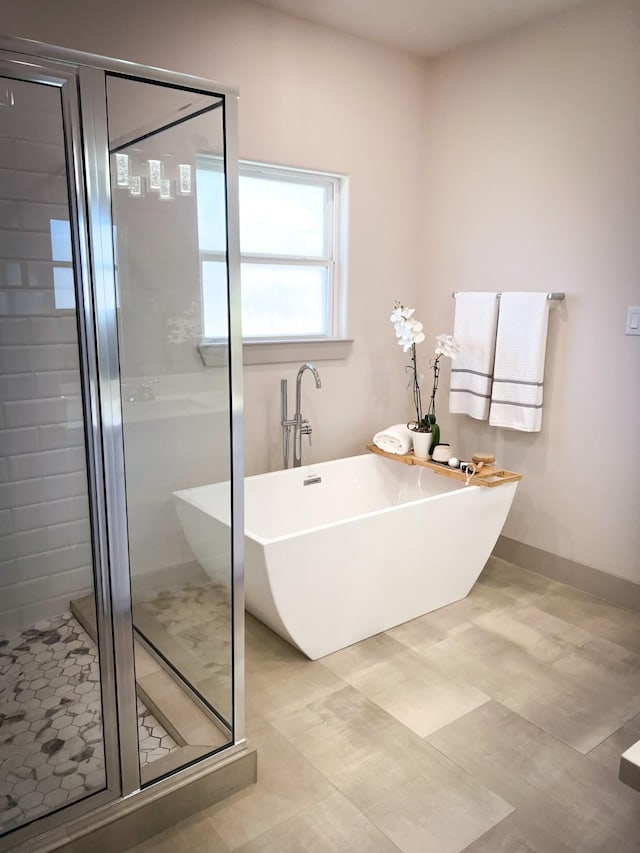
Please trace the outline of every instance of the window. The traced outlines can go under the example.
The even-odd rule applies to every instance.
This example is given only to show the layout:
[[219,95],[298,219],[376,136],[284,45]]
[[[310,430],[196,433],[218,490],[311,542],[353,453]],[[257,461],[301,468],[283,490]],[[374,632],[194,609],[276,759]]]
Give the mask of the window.
[[[339,285],[338,246],[341,177],[252,163],[240,162],[239,188],[243,337],[245,341],[332,338],[338,335]],[[204,338],[214,339],[226,336],[226,288],[224,182],[221,160],[213,157],[203,157],[198,160],[197,177],[198,232],[202,274]]]
[[69,220],[50,219],[50,226],[51,252],[54,264],[53,269],[53,276],[55,308],[59,310],[75,310],[75,297],[74,274],[72,262],[71,237]]
[[[75,310],[75,274],[73,266],[70,221],[64,220],[50,219],[49,223],[50,229],[51,254],[53,263],[54,302],[56,310]],[[117,264],[115,264],[115,255],[117,247],[117,227],[113,225],[114,269],[116,276],[116,306],[120,306],[117,280]]]

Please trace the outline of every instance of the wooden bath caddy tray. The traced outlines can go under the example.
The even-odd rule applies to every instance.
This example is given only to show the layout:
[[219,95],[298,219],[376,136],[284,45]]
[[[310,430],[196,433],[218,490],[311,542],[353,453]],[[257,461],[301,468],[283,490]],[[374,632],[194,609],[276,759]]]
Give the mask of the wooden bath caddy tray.
[[[452,468],[445,464],[417,458],[413,455],[413,451],[404,455],[388,453],[382,450],[372,443],[366,446],[371,452],[389,459],[409,465],[415,465],[425,467],[436,473],[466,483],[467,475],[458,469]],[[496,468],[485,464],[479,472],[470,478],[470,484],[492,487],[520,480],[522,475],[514,472]]]

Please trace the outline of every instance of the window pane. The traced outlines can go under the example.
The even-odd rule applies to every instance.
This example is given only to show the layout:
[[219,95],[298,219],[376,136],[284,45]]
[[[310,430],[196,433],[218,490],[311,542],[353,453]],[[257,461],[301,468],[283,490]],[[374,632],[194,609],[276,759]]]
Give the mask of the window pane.
[[227,311],[227,286],[226,263],[205,261],[202,265],[203,320],[203,336],[209,338],[226,338],[228,326]]
[[239,188],[240,214],[240,233],[241,251],[245,253],[269,255],[295,255],[303,257],[325,257],[327,252],[326,225],[326,215],[327,187],[244,175],[240,177]]
[[60,220],[52,219],[50,222],[50,230],[52,257],[52,261],[72,262],[71,245],[70,225],[68,220]]
[[199,247],[201,251],[226,252],[226,214],[225,207],[224,174],[220,171],[209,169],[198,169],[196,174],[198,235]]
[[324,267],[242,264],[242,325],[244,337],[272,337],[313,335],[322,336],[327,334],[327,271]]
[[[324,267],[242,264],[242,329],[244,338],[302,336],[327,336],[327,271]],[[204,336],[210,338],[225,337],[227,332],[226,265],[222,262],[204,261],[202,275],[204,314]]]
[[75,309],[75,297],[74,274],[72,267],[54,267],[53,270],[55,307],[59,310],[66,309]]

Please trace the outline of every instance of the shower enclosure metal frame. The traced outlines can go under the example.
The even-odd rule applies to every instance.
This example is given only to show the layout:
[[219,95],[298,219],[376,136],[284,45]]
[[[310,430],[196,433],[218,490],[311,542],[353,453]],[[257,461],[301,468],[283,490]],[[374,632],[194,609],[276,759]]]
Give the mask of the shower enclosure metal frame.
[[[0,36],[0,76],[58,87],[61,94],[66,153],[80,351],[95,574],[96,611],[103,710],[106,788],[0,838],[0,852],[44,832],[62,836],[71,821],[88,828],[97,809],[106,816],[110,804],[134,794],[141,802],[186,781],[246,748],[244,725],[244,648],[242,368],[237,148],[237,90],[200,78],[15,38]],[[141,789],[138,749],[131,590],[130,585],[115,277],[113,252],[106,88],[107,73],[222,99],[224,119],[227,229],[227,277],[229,300],[229,375],[231,452],[232,570],[232,620],[233,725],[232,742],[221,750]]]

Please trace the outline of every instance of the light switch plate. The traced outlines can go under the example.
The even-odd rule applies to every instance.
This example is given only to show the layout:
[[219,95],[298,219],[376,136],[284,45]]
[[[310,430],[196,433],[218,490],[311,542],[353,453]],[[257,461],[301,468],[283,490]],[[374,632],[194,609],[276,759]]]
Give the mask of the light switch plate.
[[627,308],[627,315],[625,333],[628,335],[640,335],[640,306],[631,306]]

